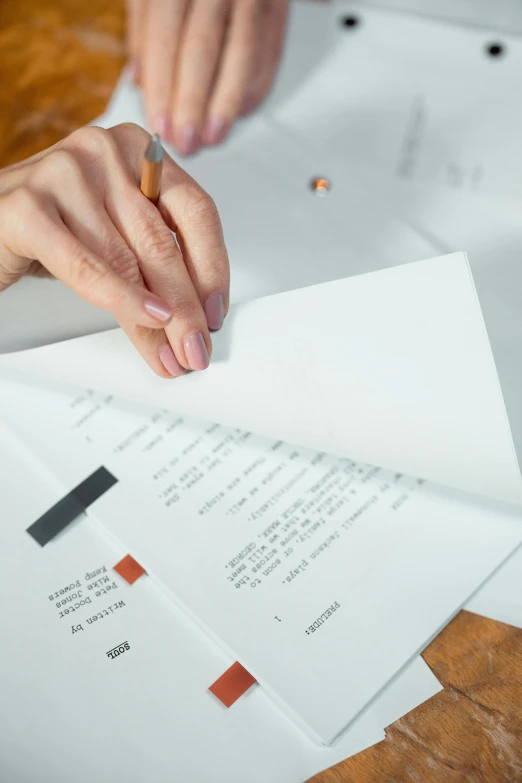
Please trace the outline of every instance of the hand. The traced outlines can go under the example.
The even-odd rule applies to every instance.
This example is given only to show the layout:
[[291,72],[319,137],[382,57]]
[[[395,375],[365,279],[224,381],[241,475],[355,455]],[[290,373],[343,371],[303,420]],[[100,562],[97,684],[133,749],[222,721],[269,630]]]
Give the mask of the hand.
[[[219,329],[228,306],[229,268],[220,221],[213,201],[167,154],[164,158],[161,196],[156,207],[139,191],[142,161],[150,136],[138,126],[127,124],[105,130],[95,127],[83,128],[42,153],[0,172],[0,292],[26,274],[50,274],[60,279],[85,300],[112,313],[153,370],[162,377],[180,376],[186,369],[201,370],[208,365],[211,348],[209,329]],[[170,230],[176,231],[177,243]]]
[[127,0],[129,48],[136,82],[139,78],[143,85],[149,126],[165,140],[173,143],[177,150],[184,155],[195,153],[201,145],[214,145],[223,142],[236,118],[253,110],[263,99],[271,86],[281,53],[286,22],[288,0]]

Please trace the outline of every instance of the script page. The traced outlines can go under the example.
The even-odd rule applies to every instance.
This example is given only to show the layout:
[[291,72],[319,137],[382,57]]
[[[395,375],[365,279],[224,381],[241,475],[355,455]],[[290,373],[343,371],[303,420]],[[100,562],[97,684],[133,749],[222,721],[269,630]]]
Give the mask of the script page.
[[0,541],[4,555],[0,581],[3,597],[1,671],[0,765],[3,779],[12,783],[52,779],[54,783],[76,783],[122,778],[132,783],[153,779],[159,783],[171,783],[173,778],[212,783],[218,770],[221,779],[238,783],[253,782],[297,783],[385,738],[383,728],[440,690],[440,685],[421,659],[414,660],[333,749],[321,749],[311,743],[278,711],[260,687],[254,687],[228,711],[207,689],[233,662],[166,599],[147,576],[130,585],[112,568],[127,551],[101,537],[95,518],[85,516],[63,535],[42,550],[26,532],[27,525],[64,490],[54,477],[0,424],[0,457],[2,476]]
[[112,397],[91,393],[69,396],[3,380],[2,408],[30,446],[71,488],[102,464],[121,480],[94,505],[97,518],[185,610],[244,665],[291,717],[320,742],[330,742],[451,616],[522,539],[519,511],[445,491],[410,477],[227,428],[185,419],[165,411],[149,412],[119,405]]

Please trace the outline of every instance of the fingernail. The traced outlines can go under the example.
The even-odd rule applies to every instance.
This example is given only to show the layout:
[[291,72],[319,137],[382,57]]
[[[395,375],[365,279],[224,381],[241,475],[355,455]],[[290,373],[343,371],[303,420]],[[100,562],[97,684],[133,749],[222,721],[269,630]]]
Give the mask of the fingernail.
[[200,139],[199,134],[194,126],[185,126],[185,127],[176,131],[174,135],[174,144],[179,153],[184,156],[194,154],[200,148]]
[[159,354],[160,359],[167,372],[173,377],[178,377],[186,372],[185,368],[182,367],[177,360],[171,346],[167,344],[161,350]]
[[203,144],[208,145],[217,145],[223,142],[228,134],[231,124],[229,120],[225,120],[218,118],[210,118],[204,130],[203,137]]
[[169,141],[171,136],[170,121],[168,115],[164,114],[160,114],[155,116],[152,122],[152,131],[160,136],[163,141]]
[[203,370],[207,368],[209,364],[209,356],[204,339],[201,333],[198,332],[191,335],[185,340],[184,344],[187,360],[192,370]]
[[144,307],[148,314],[157,320],[163,322],[167,322],[172,318],[173,312],[169,306],[159,300],[150,298],[145,301]]
[[215,331],[220,329],[223,323],[224,317],[224,302],[222,294],[214,294],[207,299],[204,307],[208,328]]
[[129,62],[129,67],[131,79],[134,86],[139,85],[141,77],[141,63],[138,57],[132,57]]
[[256,106],[256,98],[252,95],[247,95],[242,104],[240,111],[240,115],[243,116],[248,114],[252,112]]

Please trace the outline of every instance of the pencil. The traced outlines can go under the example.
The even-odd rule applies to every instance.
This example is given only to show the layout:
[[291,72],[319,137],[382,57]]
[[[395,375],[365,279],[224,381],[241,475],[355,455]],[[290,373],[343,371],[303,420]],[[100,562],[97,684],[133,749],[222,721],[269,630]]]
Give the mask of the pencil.
[[152,202],[156,203],[160,194],[161,176],[164,153],[160,138],[158,134],[154,134],[146,150],[143,163],[140,188],[142,193]]

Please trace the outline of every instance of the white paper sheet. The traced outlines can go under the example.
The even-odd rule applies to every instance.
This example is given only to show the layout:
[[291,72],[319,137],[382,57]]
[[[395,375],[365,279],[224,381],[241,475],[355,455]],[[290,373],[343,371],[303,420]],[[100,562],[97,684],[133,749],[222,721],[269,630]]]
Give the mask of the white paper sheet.
[[[485,503],[481,504],[401,476],[260,439],[159,412],[147,414],[128,407],[120,409],[111,398],[89,394],[72,397],[3,380],[1,408],[28,445],[69,487],[75,486],[102,463],[121,480],[95,506],[96,515],[104,525],[191,616],[252,672],[273,699],[315,738],[328,743],[429,639],[438,631],[521,540],[520,512]],[[310,680],[310,671],[321,673]]]
[[392,190],[396,206],[409,214],[409,220],[429,236],[435,237],[446,252],[458,247],[466,249],[472,261],[473,275],[482,309],[486,322],[516,450],[520,461],[522,454],[522,367],[519,358],[522,352],[522,310],[518,293],[522,285],[522,270],[520,262],[520,250],[522,246],[522,222],[520,218],[520,205],[519,201],[449,193],[439,188],[427,188],[405,185]]
[[518,548],[512,555],[477,592],[466,605],[467,610],[492,619],[515,626],[522,629],[522,549]]
[[[519,0],[460,0],[360,0],[356,3],[364,10],[374,7],[379,7],[385,10],[396,10],[400,12],[406,12],[468,26],[482,27],[490,31],[496,30],[512,34],[520,34],[522,30],[522,11]],[[340,5],[346,4],[341,0],[335,0]]]
[[[362,160],[378,168],[389,177],[417,181],[425,180],[470,192],[490,193],[520,197],[522,177],[518,140],[522,132],[522,107],[513,97],[517,93],[522,62],[522,41],[519,37],[486,32],[369,8],[362,12],[359,4],[336,4],[339,16],[324,20],[337,31],[337,42],[329,57],[312,72],[304,85],[274,111],[273,116],[281,124],[322,145],[341,160],[356,165]],[[339,17],[353,12],[359,16],[360,24],[352,28],[342,28]],[[490,57],[487,47],[498,42],[503,46],[503,56]]]
[[[42,551],[24,531],[45,503],[52,502],[57,483],[3,427],[0,431],[0,458],[2,477],[0,542],[5,556],[0,576],[3,613],[0,738],[0,765],[3,777],[11,783],[51,780],[55,783],[89,783],[94,779],[106,781],[120,778],[136,783],[153,778],[158,783],[190,779],[203,783],[263,782],[297,783],[384,738],[383,728],[440,690],[440,685],[420,658],[415,660],[383,694],[334,749],[320,749],[308,742],[273,706],[260,687],[255,687],[228,711],[206,690],[231,662],[164,600],[148,576],[129,586],[111,568],[125,552],[109,544],[98,533],[95,519],[86,518]],[[105,652],[125,640],[130,650],[111,660]]]
[[520,501],[522,485],[500,387],[466,256],[457,254],[260,299],[237,306],[230,312],[225,329],[215,336],[213,362],[205,373],[192,373],[171,384],[152,375],[121,331],[113,331],[1,357],[1,366],[28,371],[81,388],[88,386],[126,398],[214,422],[225,424],[464,489],[511,501]]

